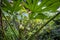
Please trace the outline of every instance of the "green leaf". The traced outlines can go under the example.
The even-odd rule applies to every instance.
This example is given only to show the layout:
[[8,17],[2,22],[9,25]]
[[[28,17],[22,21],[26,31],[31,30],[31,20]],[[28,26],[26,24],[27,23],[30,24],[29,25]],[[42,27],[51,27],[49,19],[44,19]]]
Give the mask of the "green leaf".
[[59,6],[60,6],[60,2],[57,2],[53,4],[48,7],[47,7],[42,11],[46,11],[51,10],[55,12],[55,10],[56,12]]
[[[41,3],[40,5],[37,5],[38,2],[39,2],[39,0],[28,0],[26,2],[24,2],[24,6],[27,8],[33,13],[29,14],[29,16],[32,19],[32,18],[39,18],[39,19],[41,18],[41,19],[43,19],[43,17],[45,18],[45,17],[47,17],[47,16],[40,12],[49,11],[51,10],[55,12],[60,5],[60,2],[57,0],[54,1],[53,0],[42,0],[42,1],[40,1]],[[36,17],[34,17],[36,15],[36,12],[38,15]],[[41,8],[46,7],[44,9]],[[40,16],[43,16],[43,17]],[[39,17],[40,17],[40,18]]]
[[10,4],[7,0],[3,0],[2,2],[3,2],[5,9],[10,10],[11,12],[12,8]]
[[41,13],[32,13],[29,15],[30,19],[44,19],[48,18],[45,14]]
[[15,11],[15,12],[19,11],[21,7],[20,6],[20,2],[22,1],[18,0],[13,2],[12,13]]
[[[32,3],[31,0],[27,0],[27,3],[25,2],[24,6],[25,5],[25,7],[27,7],[29,10],[31,10],[32,12],[39,12],[40,11],[41,12],[42,11],[42,7],[46,6],[47,10],[53,10],[53,11],[56,10],[57,7],[59,7],[59,6],[56,6],[52,4],[57,3],[57,5],[60,4],[60,3],[58,3],[59,2],[59,0],[55,0],[54,2],[53,0],[42,0],[40,5],[37,5],[38,2],[39,2],[39,0],[36,1],[36,0],[32,0]],[[54,8],[53,9],[49,9],[52,7],[51,5],[53,5]],[[45,10],[45,11],[47,11]],[[51,7],[50,6],[51,6]],[[55,7],[54,6],[55,6]],[[49,8],[48,8],[49,7]]]

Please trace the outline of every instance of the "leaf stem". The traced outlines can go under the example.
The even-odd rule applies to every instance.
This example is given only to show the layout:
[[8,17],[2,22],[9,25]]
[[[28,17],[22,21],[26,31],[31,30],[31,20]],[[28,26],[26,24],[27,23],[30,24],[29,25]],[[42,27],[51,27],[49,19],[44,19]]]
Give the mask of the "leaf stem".
[[56,15],[49,20],[43,25],[42,25],[40,29],[39,29],[33,34],[28,38],[28,40],[32,40],[32,36],[33,37],[39,33],[42,28],[43,30],[44,26],[45,26],[55,18],[60,14],[60,13],[59,11]]

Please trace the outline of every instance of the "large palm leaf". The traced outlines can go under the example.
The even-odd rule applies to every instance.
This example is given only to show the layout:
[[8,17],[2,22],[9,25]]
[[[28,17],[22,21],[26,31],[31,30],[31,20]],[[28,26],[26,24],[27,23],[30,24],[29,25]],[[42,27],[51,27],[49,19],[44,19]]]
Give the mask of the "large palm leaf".
[[46,14],[45,16],[42,12],[49,11],[56,12],[58,7],[60,6],[60,1],[58,0],[27,0],[23,2],[23,3],[25,7],[26,8],[30,10],[31,12],[31,13],[29,17],[32,18],[41,18],[41,16],[44,16],[42,18],[46,18]]
[[[13,0],[13,1],[11,0],[11,1],[7,0],[3,0],[2,3],[4,6],[2,8],[4,11],[10,11],[10,13],[16,12],[19,11],[22,8],[20,7],[20,2],[21,2],[21,0],[17,0],[17,1],[16,0]],[[11,2],[12,1],[12,2]]]

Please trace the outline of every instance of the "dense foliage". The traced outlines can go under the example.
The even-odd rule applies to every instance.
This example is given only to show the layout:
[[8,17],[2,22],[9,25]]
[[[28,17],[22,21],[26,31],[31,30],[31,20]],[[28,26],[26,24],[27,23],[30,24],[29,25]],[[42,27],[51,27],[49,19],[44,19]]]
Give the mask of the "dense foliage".
[[2,11],[2,20],[3,24],[2,22],[3,27],[2,25],[3,29],[1,27],[1,30],[3,30],[4,34],[3,33],[4,37],[4,39],[1,35],[0,39],[3,40],[1,39],[6,40],[60,40],[60,0],[2,0],[1,7],[0,7]]

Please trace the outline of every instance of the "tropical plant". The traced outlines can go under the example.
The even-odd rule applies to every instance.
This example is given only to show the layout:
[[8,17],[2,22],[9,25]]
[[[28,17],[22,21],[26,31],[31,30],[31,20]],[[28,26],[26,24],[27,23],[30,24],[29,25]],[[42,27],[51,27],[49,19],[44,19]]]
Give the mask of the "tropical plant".
[[[60,18],[60,15],[59,14],[60,14],[60,12],[56,10],[59,9],[60,6],[60,0],[2,0],[2,3],[1,3],[2,4],[0,8],[1,8],[2,11],[1,13],[2,13],[2,16],[0,16],[0,17],[2,17],[2,20],[0,22],[3,21],[3,28],[1,28],[4,31],[4,40],[8,40],[9,39],[9,40],[37,40],[38,35],[41,35],[41,33],[44,33],[43,29],[44,29],[44,26],[46,29],[47,27],[45,27],[45,26],[49,26],[48,28],[50,28],[51,25],[53,25],[53,24],[55,25],[54,22],[56,23],[55,21],[52,21],[52,20],[55,20],[55,17],[57,21],[57,18],[59,19]],[[49,35],[49,38],[47,38],[47,40],[52,40],[52,39],[50,39],[50,35]],[[44,36],[44,34],[42,34],[42,36]],[[41,40],[43,40],[42,38]],[[38,40],[39,40],[39,37]],[[51,14],[53,14],[51,15]],[[46,23],[44,24],[44,23]],[[58,17],[57,16],[58,16]],[[57,18],[56,17],[57,17]],[[52,22],[51,21],[52,21]],[[51,23],[50,23],[51,22]],[[2,24],[2,23],[1,23]],[[49,23],[49,24],[48,24]],[[48,29],[47,29],[48,30]],[[47,32],[46,32],[47,33]]]

